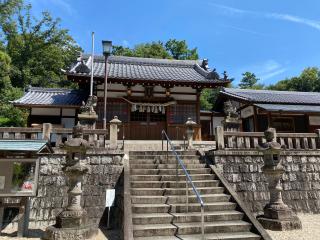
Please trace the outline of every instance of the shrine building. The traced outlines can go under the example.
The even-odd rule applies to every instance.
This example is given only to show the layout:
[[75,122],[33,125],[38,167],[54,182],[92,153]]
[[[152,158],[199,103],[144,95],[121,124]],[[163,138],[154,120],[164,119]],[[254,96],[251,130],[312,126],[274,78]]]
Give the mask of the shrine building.
[[[119,134],[127,139],[136,140],[161,140],[161,131],[165,129],[170,138],[182,140],[185,132],[185,123],[189,117],[198,124],[195,127],[195,140],[208,140],[213,136],[212,113],[200,110],[200,93],[205,88],[214,88],[225,86],[230,82],[225,72],[220,76],[215,69],[211,70],[208,66],[208,60],[176,60],[115,56],[108,57],[106,69],[105,66],[105,57],[95,55],[93,65],[93,95],[97,96],[97,103],[96,110],[98,117],[96,128],[103,128],[103,120],[106,115],[106,124],[116,115],[122,122]],[[66,73],[67,79],[78,84],[79,90],[36,88],[29,88],[23,97],[13,102],[15,106],[29,109],[30,113],[28,121],[28,126],[48,122],[63,127],[72,127],[77,121],[77,115],[82,102],[86,101],[89,95],[91,72],[91,55],[82,55],[74,65]],[[105,89],[105,73],[107,68],[107,85]],[[103,112],[106,101],[106,113]]]

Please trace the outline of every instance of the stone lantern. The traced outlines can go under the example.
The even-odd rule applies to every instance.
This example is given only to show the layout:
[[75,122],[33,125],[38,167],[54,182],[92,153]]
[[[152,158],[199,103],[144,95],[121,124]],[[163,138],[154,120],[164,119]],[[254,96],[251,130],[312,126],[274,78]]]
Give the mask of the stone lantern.
[[280,153],[282,152],[282,148],[280,144],[276,141],[276,132],[274,128],[270,128],[265,131],[265,135],[266,143],[264,143],[258,148],[263,154],[264,166],[261,168],[266,177],[270,194],[270,202],[265,206],[264,211],[264,215],[258,219],[261,224],[267,229],[280,231],[287,230],[300,229],[302,228],[300,220],[286,204],[284,204],[282,197],[282,189],[280,180],[282,175],[285,171],[280,158]]
[[193,142],[194,128],[196,124],[196,122],[192,121],[193,120],[189,117],[186,123],[185,122],[186,128],[186,132],[188,144],[188,149],[193,149]]
[[97,97],[95,96],[89,96],[89,97],[86,103],[83,102],[81,107],[80,108],[80,113],[78,114],[78,118],[82,126],[87,129],[95,129],[96,127],[96,122],[98,118],[98,116],[95,111],[94,108],[96,107],[97,103]]
[[80,161],[85,159],[87,149],[92,147],[89,142],[83,139],[83,127],[79,124],[73,128],[73,137],[60,146],[61,148],[66,150],[67,154],[65,166],[62,169],[67,178],[68,194],[68,204],[65,210],[60,213],[56,218],[56,225],[47,227],[45,234],[44,239],[54,240],[71,239],[87,239],[98,233],[97,227],[93,224],[88,223],[88,219],[86,210],[82,208],[81,204],[82,190],[82,179],[84,175],[88,170],[87,166]]
[[117,116],[113,116],[115,117],[110,121],[110,149],[117,149],[118,145],[118,134],[119,130],[118,126],[122,124],[123,123],[119,120]]

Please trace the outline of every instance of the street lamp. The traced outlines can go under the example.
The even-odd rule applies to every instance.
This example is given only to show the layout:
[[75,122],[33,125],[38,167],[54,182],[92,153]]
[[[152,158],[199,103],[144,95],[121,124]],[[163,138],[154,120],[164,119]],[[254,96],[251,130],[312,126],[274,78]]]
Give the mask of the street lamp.
[[107,73],[108,75],[107,62],[109,56],[110,56],[112,48],[112,41],[107,41],[103,40],[102,43],[103,54],[105,58],[105,74],[104,91],[104,110],[103,125],[103,129],[106,129],[106,125],[107,119],[106,120],[107,102]]

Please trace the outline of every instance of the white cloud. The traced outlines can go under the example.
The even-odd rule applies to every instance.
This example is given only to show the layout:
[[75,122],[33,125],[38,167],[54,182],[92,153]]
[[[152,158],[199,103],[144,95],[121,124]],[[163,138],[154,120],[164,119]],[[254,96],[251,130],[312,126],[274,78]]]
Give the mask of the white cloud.
[[125,47],[130,47],[130,45],[129,41],[125,40],[122,41],[122,46]]
[[266,14],[266,16],[271,18],[276,19],[283,20],[291,22],[303,24],[309,26],[318,30],[320,30],[320,21],[317,21],[308,19],[295,16],[287,14],[284,14],[272,13],[270,14]]
[[274,13],[268,13],[258,12],[247,10],[232,7],[224,5],[217,4],[210,2],[209,5],[220,9],[222,14],[231,15],[239,15],[241,16],[246,15],[250,15],[256,17],[261,17],[284,21],[301,24],[311,27],[315,29],[320,30],[320,21],[304,18],[301,17],[288,14]]
[[38,9],[41,8],[42,11],[46,9],[44,8],[48,8],[48,6],[53,5],[61,9],[70,15],[75,14],[76,11],[75,10],[71,4],[70,5],[69,0],[29,0],[29,1],[32,5]]
[[[260,83],[264,83],[267,80],[278,75],[287,71],[287,67],[286,67],[274,60],[271,59],[264,62],[257,64],[250,65],[242,68],[237,72],[241,73],[239,75],[247,71],[253,72],[260,80]],[[242,77],[238,78],[241,79],[241,78]]]

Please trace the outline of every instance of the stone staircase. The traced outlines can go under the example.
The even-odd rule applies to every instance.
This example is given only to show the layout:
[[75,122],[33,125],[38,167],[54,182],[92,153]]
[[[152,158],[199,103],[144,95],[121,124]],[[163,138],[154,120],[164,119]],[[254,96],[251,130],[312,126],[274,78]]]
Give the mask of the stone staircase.
[[[189,207],[187,213],[186,204],[186,191],[185,174],[181,168],[178,172],[178,183],[176,183],[176,157],[170,152],[167,161],[166,152],[160,151],[137,151],[129,153],[130,169],[130,181],[133,233],[134,240],[154,240],[159,239],[163,240],[180,239],[184,240],[195,239],[202,239],[201,230],[201,209],[196,197],[190,185],[188,190],[189,194]],[[262,239],[260,236],[252,232],[253,228],[252,224],[244,220],[244,213],[237,210],[239,207],[236,203],[231,201],[231,196],[225,193],[226,189],[221,184],[219,180],[199,157],[195,151],[180,151],[178,152],[205,204],[205,240],[255,240]]]

